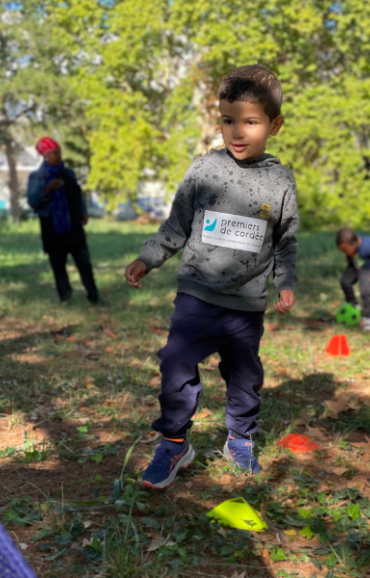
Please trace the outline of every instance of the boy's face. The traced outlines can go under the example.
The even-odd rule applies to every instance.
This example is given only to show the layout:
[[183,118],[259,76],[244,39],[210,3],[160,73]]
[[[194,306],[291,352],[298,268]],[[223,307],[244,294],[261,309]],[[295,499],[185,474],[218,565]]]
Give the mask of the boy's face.
[[222,99],[219,106],[221,115],[221,132],[225,145],[235,158],[239,160],[256,157],[264,153],[266,144],[269,137],[277,135],[284,122],[284,116],[277,116],[273,121],[267,116],[261,104],[254,104],[250,102],[240,101],[235,101],[231,103]]
[[52,166],[60,166],[62,162],[62,155],[61,148],[57,148],[45,154],[45,159],[48,164]]
[[346,242],[339,245],[338,244],[338,249],[344,253],[347,257],[353,257],[355,254],[357,250],[358,247],[358,243],[359,242],[355,241],[351,243],[350,242]]

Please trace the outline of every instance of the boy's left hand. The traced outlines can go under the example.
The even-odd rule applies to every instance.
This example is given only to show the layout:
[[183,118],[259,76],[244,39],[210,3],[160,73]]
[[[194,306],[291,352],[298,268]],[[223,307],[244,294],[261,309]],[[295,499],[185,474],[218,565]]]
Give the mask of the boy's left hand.
[[280,298],[279,302],[275,304],[274,308],[278,313],[283,314],[287,313],[293,306],[295,302],[295,296],[293,291],[287,290],[282,290],[280,293]]

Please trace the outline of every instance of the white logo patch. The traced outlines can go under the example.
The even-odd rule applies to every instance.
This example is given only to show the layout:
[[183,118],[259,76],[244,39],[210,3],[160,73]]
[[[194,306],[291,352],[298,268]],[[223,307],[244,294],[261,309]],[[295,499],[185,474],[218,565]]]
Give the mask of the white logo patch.
[[263,245],[267,224],[265,220],[258,219],[205,210],[202,238],[202,242],[213,245],[246,251],[260,253]]

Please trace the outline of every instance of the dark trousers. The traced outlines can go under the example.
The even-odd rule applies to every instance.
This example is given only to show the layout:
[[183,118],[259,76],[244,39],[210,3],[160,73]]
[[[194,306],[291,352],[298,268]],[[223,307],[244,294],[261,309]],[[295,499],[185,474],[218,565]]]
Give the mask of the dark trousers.
[[363,316],[370,318],[370,269],[357,269],[353,263],[349,263],[342,276],[341,281],[341,286],[345,296],[346,301],[354,305],[358,303],[353,287],[356,282],[359,282],[360,293],[363,303]]
[[243,438],[258,431],[256,421],[260,407],[260,398],[258,392],[263,384],[263,368],[258,354],[260,341],[263,333],[263,312],[243,312],[209,304],[187,294],[179,293],[175,300],[175,309],[166,346],[157,353],[161,361],[162,387],[159,397],[161,408],[161,417],[152,424],[154,430],[162,432],[166,437],[185,435],[187,430],[192,424],[191,419],[196,410],[201,387],[198,364],[208,356],[218,352],[221,358],[219,369],[227,387],[226,424],[232,435]]
[[95,282],[88,248],[86,242],[82,241],[81,243],[73,244],[69,246],[65,246],[55,247],[49,251],[49,258],[54,274],[57,290],[61,301],[66,301],[71,295],[72,291],[67,272],[66,267],[68,252],[72,255],[81,278],[82,283],[87,292],[87,298],[92,302],[98,302],[98,291]]

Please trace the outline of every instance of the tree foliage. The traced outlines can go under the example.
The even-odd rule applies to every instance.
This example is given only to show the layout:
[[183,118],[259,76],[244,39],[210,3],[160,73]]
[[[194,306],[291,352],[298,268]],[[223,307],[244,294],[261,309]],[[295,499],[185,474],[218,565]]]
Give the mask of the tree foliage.
[[[205,0],[67,0],[37,2],[44,29],[53,29],[65,70],[74,82],[74,99],[80,103],[86,116],[85,124],[91,155],[89,186],[111,195],[135,195],[138,181],[146,168],[153,168],[172,191],[194,155],[205,152],[217,132],[217,87],[221,77],[236,66],[258,62],[269,67],[278,74],[283,86],[286,123],[280,135],[270,143],[269,150],[295,171],[303,222],[306,228],[347,223],[355,227],[366,226],[370,219],[369,156],[369,122],[370,5],[364,0],[344,0],[336,3],[326,0],[228,0],[217,3]],[[61,99],[60,119],[64,110]]]
[[0,144],[4,147],[9,165],[11,198],[11,212],[14,220],[19,220],[19,189],[16,171],[17,154],[23,145],[32,143],[47,132],[65,142],[67,155],[72,151],[74,160],[86,163],[88,152],[87,140],[84,134],[86,127],[84,120],[85,104],[79,100],[74,68],[68,65],[67,52],[60,40],[60,35],[46,26],[38,3],[30,0],[19,2],[2,3],[0,14]]

